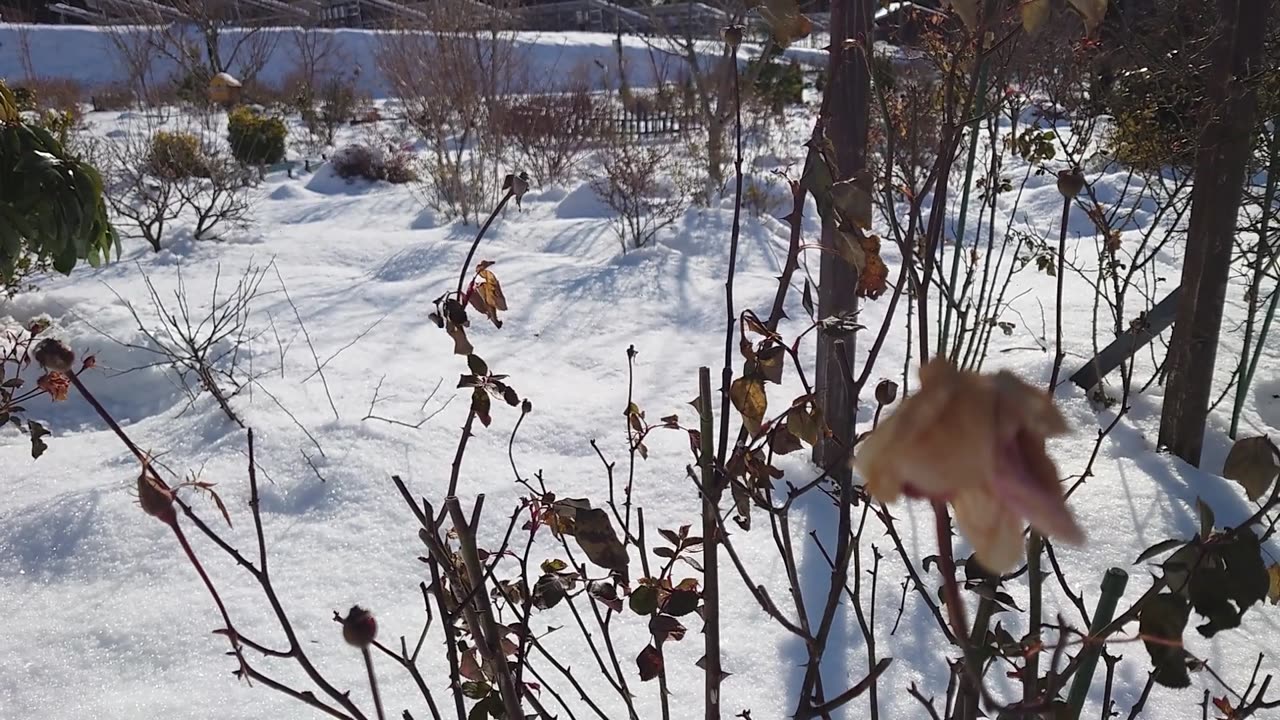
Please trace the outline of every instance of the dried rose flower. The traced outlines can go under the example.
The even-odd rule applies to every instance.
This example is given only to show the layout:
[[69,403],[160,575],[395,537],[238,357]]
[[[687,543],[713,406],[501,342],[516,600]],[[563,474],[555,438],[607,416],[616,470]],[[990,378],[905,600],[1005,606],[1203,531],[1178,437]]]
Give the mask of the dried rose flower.
[[66,400],[71,384],[67,377],[60,372],[54,371],[41,376],[37,381],[37,386],[51,396],[52,400],[56,402]]
[[64,372],[69,371],[75,359],[75,353],[66,344],[59,340],[48,338],[41,341],[36,347],[34,351],[35,360],[43,367],[49,370]]
[[952,504],[959,529],[972,545],[980,563],[991,572],[1002,573],[1012,570],[1023,556],[1023,530],[1028,523],[1041,534],[1078,544],[1085,538],[1066,505],[1056,467],[1044,451],[1045,438],[1066,432],[1067,425],[1048,395],[1006,371],[985,375],[959,370],[944,360],[933,360],[920,369],[920,389],[901,403],[897,411],[878,426],[858,447],[854,465],[864,477],[867,491],[876,499],[890,503],[903,494]]

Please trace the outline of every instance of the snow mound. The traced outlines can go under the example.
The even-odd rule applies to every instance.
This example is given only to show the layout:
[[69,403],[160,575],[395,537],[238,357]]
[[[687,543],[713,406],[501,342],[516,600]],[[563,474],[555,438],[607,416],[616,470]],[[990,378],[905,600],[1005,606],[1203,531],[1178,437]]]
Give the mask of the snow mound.
[[583,183],[568,193],[557,205],[555,213],[556,217],[562,219],[601,219],[611,217],[613,212],[595,190],[590,183]]

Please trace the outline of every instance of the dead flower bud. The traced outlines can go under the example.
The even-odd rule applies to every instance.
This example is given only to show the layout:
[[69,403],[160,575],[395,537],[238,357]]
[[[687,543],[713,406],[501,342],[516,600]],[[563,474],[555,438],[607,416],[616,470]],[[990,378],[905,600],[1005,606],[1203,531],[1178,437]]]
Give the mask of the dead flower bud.
[[65,375],[57,371],[53,371],[41,376],[37,381],[37,386],[49,394],[53,402],[66,401],[71,384]]
[[935,359],[920,369],[921,388],[907,399],[860,444],[853,463],[865,480],[867,491],[877,499],[889,503],[904,495],[952,503],[960,532],[970,541],[982,566],[997,574],[1012,570],[1023,555],[1023,529],[1028,523],[1042,534],[1079,545],[1085,537],[1066,505],[1056,467],[1044,450],[1045,438],[1066,433],[1067,425],[1047,394],[1006,371],[988,375],[958,370],[950,362]]
[[740,25],[732,25],[723,28],[723,39],[726,45],[731,49],[736,49],[742,44],[744,33],[744,28]]
[[46,369],[61,372],[69,371],[75,359],[75,353],[65,343],[56,339],[48,338],[41,341],[36,347],[34,353],[35,360]]
[[897,383],[891,380],[886,379],[878,383],[875,389],[875,398],[880,405],[890,405],[896,400],[899,388]]
[[1059,171],[1057,175],[1057,187],[1059,191],[1064,197],[1069,199],[1074,198],[1085,188],[1085,179],[1081,170],[1078,166],[1071,169]]
[[366,648],[375,640],[377,633],[377,625],[374,616],[367,610],[357,605],[351,608],[346,617],[342,619],[342,632],[344,640],[350,645],[361,648]]
[[509,190],[516,202],[517,208],[521,207],[521,203],[523,196],[529,191],[529,177],[527,172],[522,171],[517,174],[509,174],[505,176],[502,188],[504,190]]
[[157,477],[149,467],[145,466],[137,479],[137,489],[139,502],[143,510],[149,515],[167,523],[176,522],[176,513],[174,509],[173,493],[162,480]]

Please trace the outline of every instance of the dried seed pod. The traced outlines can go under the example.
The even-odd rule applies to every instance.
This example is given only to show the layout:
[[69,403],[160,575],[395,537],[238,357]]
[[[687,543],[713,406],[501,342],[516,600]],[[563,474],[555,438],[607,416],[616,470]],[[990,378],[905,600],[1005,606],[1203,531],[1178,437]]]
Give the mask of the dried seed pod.
[[742,44],[744,33],[744,28],[740,25],[732,25],[724,28],[722,33],[725,44],[730,48],[735,50]]
[[877,402],[881,405],[887,405],[891,404],[896,400],[898,391],[898,384],[891,380],[886,379],[877,384],[875,391],[875,395]]
[[377,632],[377,625],[374,616],[367,610],[359,606],[352,606],[347,615],[342,621],[342,631],[344,639],[350,645],[361,648],[366,648],[375,640]]
[[48,338],[39,342],[34,351],[34,358],[45,369],[61,372],[69,372],[75,360],[75,352],[64,343],[56,339]]
[[1066,198],[1075,198],[1084,189],[1085,183],[1085,179],[1081,170],[1078,166],[1071,169],[1059,171],[1057,175],[1057,187],[1060,193]]

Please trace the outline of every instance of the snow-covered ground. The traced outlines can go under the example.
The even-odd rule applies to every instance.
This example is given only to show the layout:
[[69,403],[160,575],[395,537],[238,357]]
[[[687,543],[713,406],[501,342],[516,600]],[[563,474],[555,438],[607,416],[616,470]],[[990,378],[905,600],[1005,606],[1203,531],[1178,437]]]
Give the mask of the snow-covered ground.
[[[273,172],[258,190],[253,225],[219,243],[177,239],[158,254],[131,242],[118,263],[41,281],[41,290],[0,305],[0,319],[25,324],[43,313],[55,318],[57,335],[99,360],[86,382],[135,439],[174,471],[217,483],[236,524],[225,535],[244,551],[254,547],[247,502],[245,435],[206,394],[193,404],[150,354],[121,345],[146,343],[125,303],[154,324],[143,276],[166,298],[182,280],[195,305],[249,267],[272,262],[250,320],[260,334],[248,347],[261,385],[233,399],[235,409],[255,431],[273,578],[303,643],[333,681],[368,705],[360,656],[343,644],[330,614],[359,602],[376,612],[384,638],[415,637],[421,624],[422,549],[415,522],[389,480],[396,473],[418,494],[440,501],[468,401],[452,388],[464,364],[427,316],[433,300],[454,284],[476,228],[440,222],[408,187],[342,181],[325,167],[292,178]],[[67,402],[30,408],[55,430],[45,457],[33,462],[24,436],[0,432],[0,604],[8,618],[0,635],[0,718],[306,718],[316,713],[269,690],[236,682],[214,607],[166,528],[141,513],[133,493],[137,464],[76,394]],[[635,346],[634,399],[652,418],[689,412],[700,365],[718,368],[723,356],[724,291],[732,199],[691,210],[651,247],[621,255],[607,208],[586,182],[538,188],[498,217],[478,253],[500,278],[510,307],[501,330],[477,321],[469,333],[480,354],[534,405],[512,448],[523,473],[542,469],[549,487],[562,497],[604,497],[607,475],[590,442],[596,439],[607,458],[626,464],[627,347]],[[1132,573],[1125,608],[1150,582],[1136,555],[1156,541],[1195,534],[1197,496],[1212,505],[1220,525],[1233,525],[1253,510],[1236,486],[1214,476],[1226,455],[1227,402],[1213,415],[1202,473],[1153,449],[1162,396],[1153,386],[1103,443],[1091,478],[1070,500],[1089,536],[1084,548],[1058,548],[1062,569],[1092,608],[1103,571],[1117,565]],[[763,720],[789,716],[805,650],[759,608],[724,562],[725,709]],[[914,683],[928,696],[946,692],[943,658],[951,654],[914,593],[894,635],[902,572],[885,537],[870,531],[868,540],[885,554],[875,616],[881,655],[895,661],[880,681],[883,718],[919,718],[923,712],[905,691]],[[1011,369],[1039,385],[1051,368],[1053,280],[1030,264],[1011,283],[1013,334],[995,333],[987,367]],[[478,429],[465,458],[459,491],[465,506],[486,495],[481,546],[496,547],[519,494],[506,453],[517,411],[496,405],[493,426]],[[652,527],[698,523],[696,490],[685,476],[689,447],[681,433],[657,434],[637,469],[635,498]],[[767,312],[786,245],[786,225],[770,217],[746,217],[738,261],[737,306]],[[1279,617],[1270,606],[1246,613],[1243,627],[1207,641],[1188,631],[1189,647],[1223,676],[1244,685],[1256,658],[1280,642]],[[203,538],[190,533],[242,632],[274,646],[281,638],[256,587]],[[1074,432],[1049,446],[1064,475],[1080,473],[1111,414],[1067,383],[1057,396]],[[825,594],[831,571],[806,534],[833,535],[833,510],[816,498],[802,504],[795,522],[802,586],[814,606]],[[1244,417],[1244,435],[1280,432],[1280,343],[1266,350]],[[666,645],[675,718],[692,717],[702,693],[697,619],[687,640]],[[850,611],[840,613],[824,677],[827,688],[843,688],[866,674],[861,635]],[[1070,272],[1064,318],[1070,371],[1092,353],[1093,289]],[[1015,225],[1055,239],[1062,199],[1049,175],[1029,179]],[[755,577],[785,598],[785,576],[766,528],[734,536]],[[1153,690],[1145,717],[1198,719],[1201,687],[1224,692],[1202,672],[1193,690]],[[1118,645],[1115,699],[1124,712],[1138,699],[1149,665],[1140,643]],[[924,505],[907,503],[894,507],[909,550],[918,558],[935,553],[931,514]],[[379,667],[388,711],[427,716],[409,679],[384,662]],[[628,617],[613,624],[625,671],[649,639],[646,623]],[[593,659],[567,630],[549,636],[585,683],[599,682]],[[1068,258],[1091,268],[1096,239],[1092,223],[1076,212],[1069,233]],[[879,365],[890,378],[903,366],[906,351],[905,304]],[[434,632],[422,656],[427,680],[443,694],[448,672]],[[1088,176],[1103,202],[1124,192],[1125,172],[1089,170]],[[1223,337],[1215,398],[1230,377],[1240,337]],[[657,717],[657,687],[630,678],[642,718]],[[1176,282],[1181,247],[1171,247],[1155,261],[1169,288]],[[121,130],[130,118],[112,112],[87,118],[96,135]],[[888,302],[867,302],[858,321],[878,329]],[[816,473],[796,454],[781,466],[799,483]],[[1226,301],[1229,323],[1240,319],[1242,289],[1234,286]],[[371,413],[410,423],[436,412],[419,430],[363,418]],[[563,605],[538,617],[546,625],[573,625]],[[1049,581],[1047,616],[1071,606]],[[1102,683],[1097,681],[1085,717],[1098,717]],[[863,718],[866,704],[859,699],[836,716]],[[817,238],[816,212],[809,203],[804,236]],[[894,278],[900,257],[887,241],[883,252]],[[611,718],[625,716],[615,697],[602,692]],[[1135,243],[1149,208],[1122,235]],[[790,317],[803,318],[798,290],[791,295]],[[1015,580],[1009,590],[1024,608],[1025,585]],[[1261,671],[1280,671],[1280,661],[1269,654]],[[556,555],[549,543],[534,551],[537,560]],[[213,504],[196,501],[207,519],[217,518]],[[799,394],[791,378],[775,397]],[[1023,621],[1003,620],[1017,638]]]

